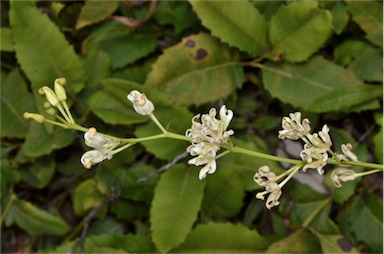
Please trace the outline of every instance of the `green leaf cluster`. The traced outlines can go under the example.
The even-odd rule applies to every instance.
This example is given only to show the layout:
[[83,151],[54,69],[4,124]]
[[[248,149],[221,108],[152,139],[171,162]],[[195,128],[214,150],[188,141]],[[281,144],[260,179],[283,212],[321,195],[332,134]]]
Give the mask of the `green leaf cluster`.
[[[50,119],[43,106],[44,99],[37,91],[42,86],[52,87],[56,78],[65,77],[70,109],[77,123],[87,128],[94,127],[101,132],[120,137],[145,137],[162,133],[150,119],[135,112],[126,95],[132,90],[140,90],[154,103],[156,116],[167,130],[184,135],[194,115],[225,105],[234,111],[234,117],[229,127],[234,130],[232,145],[251,149],[256,152],[293,156],[291,148],[277,139],[282,117],[289,113],[299,111],[311,120],[312,129],[317,132],[325,123],[330,127],[334,151],[340,151],[340,144],[351,143],[360,161],[383,162],[383,65],[382,22],[383,4],[379,1],[215,1],[201,0],[179,1],[23,1],[12,0],[2,3],[0,36],[1,64],[1,201],[2,251],[11,252],[65,253],[70,250],[91,253],[161,253],[172,252],[229,253],[250,252],[323,253],[382,252],[382,177],[368,177],[343,184],[342,188],[336,189],[328,178],[333,166],[327,165],[325,177],[302,183],[293,179],[284,188],[280,206],[269,211],[262,200],[255,200],[255,194],[263,189],[252,180],[259,167],[267,164],[277,175],[286,171],[286,165],[264,159],[230,153],[217,160],[217,171],[201,182],[198,178],[200,167],[188,165],[188,158],[181,156],[189,144],[181,140],[163,139],[147,141],[137,144],[88,170],[81,167],[80,158],[90,148],[85,146],[81,133],[23,119],[23,112],[37,112]],[[355,172],[363,172],[363,168],[353,166]],[[183,158],[169,165],[179,155]],[[322,187],[319,192],[313,181]],[[86,238],[80,237],[85,228]],[[12,245],[15,236],[18,246]]]

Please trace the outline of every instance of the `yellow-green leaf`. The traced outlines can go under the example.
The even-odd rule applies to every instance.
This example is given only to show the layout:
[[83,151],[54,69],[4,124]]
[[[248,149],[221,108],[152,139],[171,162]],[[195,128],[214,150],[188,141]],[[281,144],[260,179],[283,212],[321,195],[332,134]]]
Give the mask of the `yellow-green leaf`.
[[76,29],[80,29],[86,26],[97,23],[105,19],[115,12],[119,4],[119,0],[111,0],[105,1],[101,0],[87,0],[81,10],[81,12],[78,19],[77,20],[76,25]]
[[220,98],[224,98],[237,88],[241,86],[244,80],[243,73],[243,69],[235,53],[225,45],[219,42],[218,39],[206,34],[199,34],[186,37],[178,44],[165,50],[163,55],[158,58],[147,78],[145,85],[155,87],[169,94],[174,102],[180,105],[190,105],[195,104],[199,105],[208,102],[212,102]]

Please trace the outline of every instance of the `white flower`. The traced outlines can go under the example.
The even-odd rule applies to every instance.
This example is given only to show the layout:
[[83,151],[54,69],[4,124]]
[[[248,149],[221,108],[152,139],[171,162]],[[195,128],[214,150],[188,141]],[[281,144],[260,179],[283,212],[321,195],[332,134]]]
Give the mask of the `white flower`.
[[276,180],[276,175],[275,173],[270,171],[270,169],[267,165],[263,165],[265,166],[260,167],[258,171],[254,176],[254,178],[253,178],[256,183],[261,186],[266,186],[271,182],[275,182]]
[[88,151],[82,155],[81,159],[81,163],[83,164],[85,168],[89,169],[90,168],[94,165],[101,162],[106,159],[110,159],[112,158],[112,154],[108,153],[103,153],[102,151],[96,150],[90,150],[92,151]]
[[191,144],[186,150],[193,156],[198,156],[188,161],[188,163],[198,166],[205,165],[200,171],[199,175],[199,179],[204,179],[207,174],[213,174],[216,170],[217,167],[216,162],[216,152],[220,150],[220,147],[226,145],[230,136],[234,134],[234,130],[227,130],[229,124],[233,117],[233,112],[227,109],[225,105],[220,108],[219,115],[220,119],[216,119],[217,109],[211,108],[208,114],[196,115],[192,118],[192,127],[186,131],[186,136],[191,138]]
[[356,155],[352,152],[352,148],[353,148],[351,144],[349,143],[345,144],[342,144],[341,147],[342,152],[343,152],[347,159],[354,161],[358,161],[358,159]]
[[84,135],[85,144],[90,147],[95,148],[94,150],[89,151],[85,152],[81,158],[81,162],[85,168],[89,169],[94,165],[101,162],[106,159],[110,160],[115,152],[112,150],[119,145],[119,142],[113,140],[104,136],[103,134],[97,133],[97,131],[94,127],[90,127]]
[[304,137],[311,131],[310,122],[306,117],[301,123],[301,113],[299,112],[295,112],[294,114],[292,113],[289,114],[289,117],[283,117],[282,124],[282,126],[283,130],[280,130],[279,133],[278,138],[282,139],[287,138],[293,140],[297,140]]
[[138,92],[140,91],[134,90],[127,95],[128,100],[130,100],[133,104],[133,106],[136,112],[141,115],[151,115],[154,110],[154,106],[152,102],[147,98],[145,94]]
[[341,186],[340,180],[341,181],[345,182],[347,181],[351,181],[355,179],[356,177],[356,173],[352,170],[351,170],[344,168],[340,167],[333,170],[330,176],[335,187],[340,188]]

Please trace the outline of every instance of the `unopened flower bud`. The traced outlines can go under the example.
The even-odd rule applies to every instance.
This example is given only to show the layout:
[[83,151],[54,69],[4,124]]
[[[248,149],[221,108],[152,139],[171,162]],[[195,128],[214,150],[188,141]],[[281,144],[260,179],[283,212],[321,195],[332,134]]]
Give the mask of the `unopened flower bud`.
[[43,87],[39,89],[39,93],[45,95],[47,100],[51,105],[56,107],[59,103],[59,101],[56,95],[51,88],[47,87],[48,86],[43,86]]
[[39,123],[43,123],[45,121],[45,117],[43,115],[37,114],[26,112],[23,114],[23,117],[26,119],[32,119]]
[[136,112],[141,115],[151,115],[154,109],[154,105],[153,104],[145,95],[146,94],[141,93],[136,90],[132,90],[127,96],[128,100],[130,100],[133,104],[133,106]]
[[67,98],[66,92],[64,87],[63,86],[65,83],[66,82],[64,78],[59,78],[55,80],[54,85],[55,92],[57,97],[59,101],[65,101]]

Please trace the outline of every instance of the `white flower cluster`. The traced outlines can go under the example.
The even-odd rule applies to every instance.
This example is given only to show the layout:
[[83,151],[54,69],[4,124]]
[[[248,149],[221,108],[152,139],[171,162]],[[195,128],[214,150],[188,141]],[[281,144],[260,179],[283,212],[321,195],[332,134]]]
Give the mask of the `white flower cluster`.
[[85,144],[90,147],[95,149],[90,151],[85,152],[81,158],[81,162],[84,166],[84,167],[88,169],[92,167],[92,166],[105,160],[110,160],[115,152],[113,151],[120,143],[104,136],[103,134],[97,133],[97,130],[93,127],[88,129],[88,131],[84,133]]
[[[281,139],[288,138],[286,139],[296,140],[301,139],[305,142],[304,147],[300,154],[302,160],[308,162],[303,168],[304,173],[310,168],[316,169],[320,175],[324,174],[324,168],[327,163],[328,157],[328,152],[334,154],[331,149],[332,143],[329,133],[330,129],[326,124],[322,127],[322,130],[317,133],[313,134],[310,133],[311,129],[310,125],[310,121],[306,118],[301,122],[301,112],[298,112],[289,114],[289,117],[284,117],[282,121],[282,126],[283,130],[280,130],[278,137]],[[357,157],[352,151],[352,144],[343,144],[341,148],[344,154],[342,155],[336,155],[339,160],[352,160],[357,161]]]
[[269,167],[265,165],[265,166],[260,167],[258,171],[255,175],[253,180],[261,186],[265,187],[265,191],[263,192],[259,192],[256,196],[256,198],[264,200],[264,195],[269,194],[266,204],[267,209],[269,209],[280,204],[279,199],[282,194],[281,187],[276,182],[276,177],[275,173],[271,172]]
[[220,108],[219,113],[220,119],[216,119],[216,115],[217,113],[215,108],[211,108],[208,114],[198,115],[194,116],[192,120],[192,127],[186,131],[186,136],[191,138],[191,145],[186,149],[191,155],[196,157],[187,162],[197,166],[206,165],[200,170],[199,177],[200,180],[205,178],[207,174],[213,174],[216,170],[216,154],[219,149],[228,142],[230,136],[234,134],[234,130],[227,130],[229,124],[233,117],[233,112],[227,109],[225,105]]

